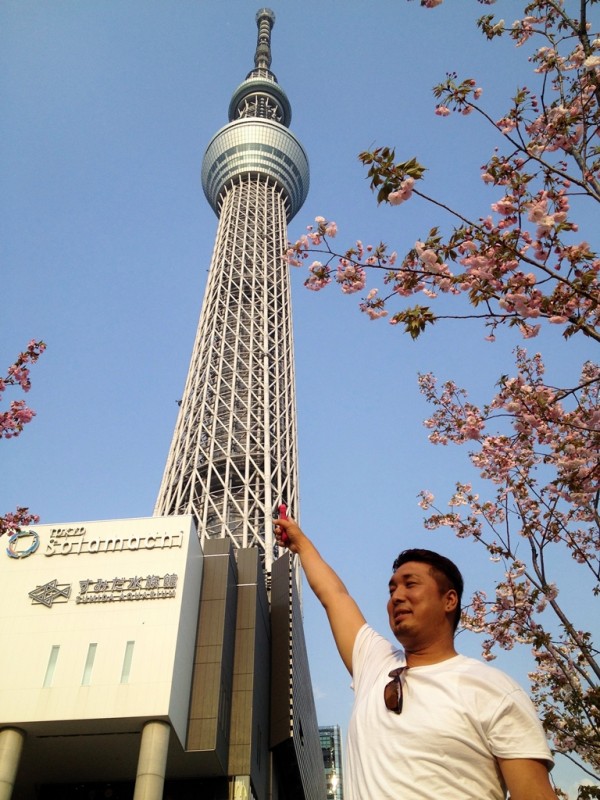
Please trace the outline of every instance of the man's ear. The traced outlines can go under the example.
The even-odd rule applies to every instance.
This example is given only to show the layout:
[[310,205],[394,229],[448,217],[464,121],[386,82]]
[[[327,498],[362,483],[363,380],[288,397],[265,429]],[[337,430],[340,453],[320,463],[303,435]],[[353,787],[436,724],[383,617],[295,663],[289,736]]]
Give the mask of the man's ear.
[[458,604],[458,595],[455,589],[451,589],[446,592],[446,612],[452,612],[457,608]]

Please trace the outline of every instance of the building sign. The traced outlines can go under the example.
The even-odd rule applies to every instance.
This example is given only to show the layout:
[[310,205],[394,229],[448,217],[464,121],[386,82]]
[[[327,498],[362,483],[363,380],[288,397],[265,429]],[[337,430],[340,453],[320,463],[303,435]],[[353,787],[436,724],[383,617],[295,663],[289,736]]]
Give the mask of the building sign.
[[[100,579],[88,579],[79,581],[80,590],[75,599],[77,604],[120,602],[171,598],[175,597],[178,578],[177,574],[169,573],[162,576],[157,575],[137,576],[126,578],[114,578],[110,580]],[[58,584],[58,580],[54,579],[43,585],[39,585],[28,594],[34,604],[41,604],[50,609],[55,602],[67,602],[71,595],[71,584]]]
[[95,580],[89,579],[79,581],[80,591],[76,598],[76,603],[101,603],[159,599],[175,597],[178,576],[174,574],[165,574],[164,576],[150,575],[143,577],[136,576],[129,578],[114,578],[110,580],[99,579]]
[[41,604],[50,609],[54,602],[67,602],[70,596],[71,588],[71,584],[58,584],[57,578],[45,584],[37,587],[34,591],[29,592],[29,596],[32,600],[34,604]]
[[88,536],[85,527],[76,527],[72,528],[52,528],[50,534],[50,540],[46,546],[44,556],[90,554],[119,552],[129,550],[135,551],[144,549],[148,550],[159,549],[181,548],[183,544],[183,531],[175,534],[162,533],[155,533],[150,535],[125,537],[121,536]]

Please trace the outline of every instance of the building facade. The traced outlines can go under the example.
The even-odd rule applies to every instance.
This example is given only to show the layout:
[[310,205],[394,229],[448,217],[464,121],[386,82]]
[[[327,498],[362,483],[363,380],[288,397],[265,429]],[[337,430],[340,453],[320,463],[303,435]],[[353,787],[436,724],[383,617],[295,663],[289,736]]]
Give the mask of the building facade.
[[[57,797],[75,797],[77,785],[134,781],[144,729],[147,724],[169,725],[171,744],[185,742],[199,601],[204,561],[191,516],[40,525],[9,538],[0,551],[0,589],[1,629],[0,668],[6,678],[0,690],[0,796],[9,797],[12,782],[17,798]],[[11,776],[5,759],[8,749],[15,773]]]
[[328,800],[344,800],[343,781],[342,746],[341,730],[339,725],[332,726],[319,726],[319,733],[326,779],[327,793],[326,795]]
[[273,12],[262,8],[257,14],[258,35],[254,68],[232,96],[228,124],[212,138],[203,161],[202,186],[220,221],[188,378],[153,518],[36,525],[11,537],[0,557],[1,666],[6,680],[0,689],[0,800],[189,800],[323,800],[327,793],[303,630],[295,558],[277,551],[272,532],[273,509],[283,502],[297,514],[298,490],[294,370],[289,278],[284,261],[287,222],[298,211],[308,192],[308,163],[302,147],[288,129],[292,107],[270,70]]

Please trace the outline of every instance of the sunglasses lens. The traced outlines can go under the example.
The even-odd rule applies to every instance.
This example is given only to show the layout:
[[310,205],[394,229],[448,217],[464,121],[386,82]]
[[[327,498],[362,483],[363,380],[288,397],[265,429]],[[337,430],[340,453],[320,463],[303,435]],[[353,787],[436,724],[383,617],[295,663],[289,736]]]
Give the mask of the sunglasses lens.
[[399,676],[386,685],[384,691],[384,700],[387,709],[396,713],[396,714],[400,714],[402,710],[402,704],[403,698],[402,685]]

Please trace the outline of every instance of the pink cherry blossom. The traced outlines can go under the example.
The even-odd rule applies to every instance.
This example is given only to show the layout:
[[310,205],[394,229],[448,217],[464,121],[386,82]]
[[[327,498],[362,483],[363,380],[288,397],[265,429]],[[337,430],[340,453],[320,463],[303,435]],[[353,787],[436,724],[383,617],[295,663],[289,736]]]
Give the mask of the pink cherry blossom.
[[387,200],[392,205],[398,205],[404,202],[410,198],[412,194],[414,185],[414,179],[409,177],[402,182],[399,189],[389,194]]

